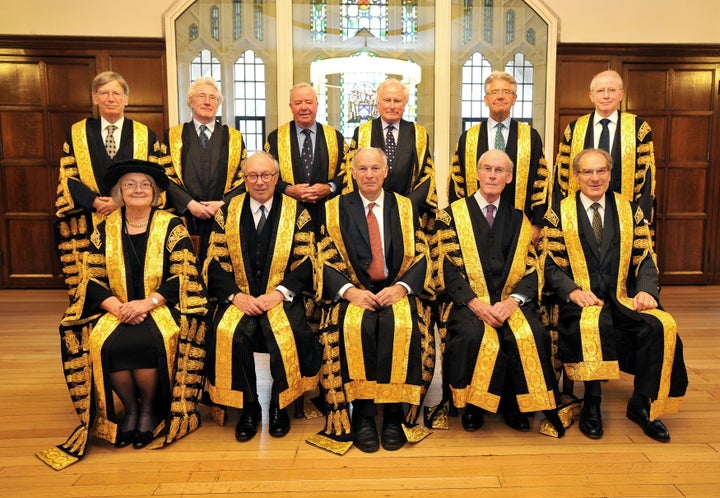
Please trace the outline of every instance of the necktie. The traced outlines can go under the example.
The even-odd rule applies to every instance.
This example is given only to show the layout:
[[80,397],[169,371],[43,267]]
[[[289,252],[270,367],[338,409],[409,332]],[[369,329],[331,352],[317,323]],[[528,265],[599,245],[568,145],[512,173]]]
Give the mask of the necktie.
[[368,203],[367,222],[371,248],[372,260],[367,270],[373,282],[383,281],[385,279],[384,268],[384,263],[382,249],[382,243],[380,234],[379,225],[375,216],[372,211],[376,203]]
[[301,159],[303,167],[305,173],[305,177],[308,182],[310,181],[310,173],[313,162],[313,155],[311,135],[311,130],[305,129],[301,131],[305,136],[301,153]]
[[208,129],[206,125],[201,125],[199,128],[199,138],[203,148],[206,148],[208,144],[209,140],[209,138],[205,131],[208,130]]
[[498,123],[496,127],[495,144],[495,149],[499,150],[504,151],[506,146],[504,137],[502,131],[504,127],[503,123]]
[[598,148],[610,152],[610,141],[608,124],[610,120],[606,118],[599,120],[602,126],[602,130],[600,136],[598,144]]
[[491,229],[492,228],[494,220],[494,214],[495,206],[492,204],[488,204],[486,208],[486,220]]
[[603,231],[602,221],[599,212],[600,204],[596,202],[591,205],[591,209],[593,210],[592,226],[596,241],[599,247],[602,243],[602,229]]
[[257,225],[256,229],[259,235],[261,233],[265,225],[267,220],[266,213],[266,209],[264,205],[260,205],[260,218]]
[[385,139],[385,151],[389,168],[391,171],[394,161],[397,147],[393,133],[394,127],[393,125],[389,125],[386,129],[387,131]]
[[117,128],[116,126],[111,124],[106,127],[107,133],[104,144],[108,155],[111,159],[114,157],[117,151],[116,143],[114,137],[114,132]]

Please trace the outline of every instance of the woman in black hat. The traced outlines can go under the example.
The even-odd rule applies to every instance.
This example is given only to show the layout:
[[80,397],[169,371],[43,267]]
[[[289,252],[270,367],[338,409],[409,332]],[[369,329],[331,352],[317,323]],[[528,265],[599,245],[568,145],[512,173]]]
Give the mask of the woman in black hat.
[[[77,292],[61,323],[64,368],[69,388],[82,423],[66,443],[57,447],[53,455],[38,454],[45,462],[56,468],[66,466],[83,456],[88,434],[104,438],[121,448],[131,444],[137,449],[145,447],[160,433],[165,437],[153,447],[168,443],[199,427],[199,415],[194,407],[202,387],[202,371],[204,356],[204,317],[207,303],[190,237],[180,218],[155,207],[162,192],[169,184],[163,168],[155,163],[137,160],[112,163],[105,176],[105,182],[114,200],[121,208],[109,215],[93,232]],[[124,406],[124,417],[118,417],[113,402],[113,390]]]

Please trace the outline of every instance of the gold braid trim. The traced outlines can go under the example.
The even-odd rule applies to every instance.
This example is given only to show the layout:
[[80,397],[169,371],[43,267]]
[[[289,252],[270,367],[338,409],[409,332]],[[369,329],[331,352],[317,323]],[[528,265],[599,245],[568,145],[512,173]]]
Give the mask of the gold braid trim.
[[567,183],[568,187],[566,192],[566,196],[569,197],[573,196],[579,187],[576,179],[571,170],[572,161],[575,156],[584,149],[585,138],[590,121],[591,114],[587,114],[578,118],[575,124],[574,130],[572,132],[572,140],[570,154],[567,163]]
[[277,135],[277,147],[280,170],[280,173],[282,180],[292,185],[296,183],[295,181],[292,162],[290,135],[290,123],[285,123],[278,128]]
[[485,129],[487,125],[486,122],[482,122],[468,129],[466,136],[466,145],[464,169],[465,169],[465,190],[462,195],[457,196],[460,198],[472,195],[477,191],[478,187],[477,173],[478,151],[478,146],[479,138],[481,133],[486,133]]
[[515,208],[525,212],[526,199],[530,168],[531,144],[531,128],[529,124],[518,121],[517,154],[515,168]]
[[249,282],[246,271],[242,250],[240,230],[240,219],[242,210],[246,197],[246,193],[242,193],[231,200],[227,211],[226,229],[225,234],[227,239],[223,248],[228,250],[230,258],[231,270],[234,274],[236,283],[241,291],[246,294],[250,293]]
[[228,153],[227,174],[225,188],[225,195],[243,183],[244,183],[244,178],[240,173],[241,162],[246,158],[247,152],[243,142],[242,133],[234,128],[228,127],[229,136],[228,137]]
[[337,138],[336,130],[332,127],[328,125],[322,125],[324,135],[328,151],[328,180],[332,180],[336,176],[339,154],[339,146]]
[[184,189],[185,187],[183,177],[182,160],[182,150],[183,146],[182,139],[182,133],[184,124],[179,124],[170,128],[168,132],[168,145],[171,161],[171,165],[169,164],[166,168],[166,173],[169,179]]
[[622,112],[619,114],[620,122],[620,129],[621,171],[621,195],[630,202],[636,199],[635,193],[636,183],[635,179],[637,166],[636,161],[637,157],[636,144],[636,116],[630,113]]

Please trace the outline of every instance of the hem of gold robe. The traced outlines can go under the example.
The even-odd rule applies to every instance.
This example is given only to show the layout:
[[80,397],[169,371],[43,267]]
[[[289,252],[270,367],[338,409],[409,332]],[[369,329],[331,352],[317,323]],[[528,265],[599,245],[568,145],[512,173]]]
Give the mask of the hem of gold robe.
[[422,386],[406,384],[388,384],[365,380],[354,380],[345,384],[345,390],[347,398],[349,402],[362,399],[369,399],[373,400],[377,403],[407,403],[413,405],[417,405],[420,403]]
[[469,384],[466,388],[458,388],[450,386],[454,405],[458,408],[464,408],[468,403],[494,413],[496,413],[498,409],[500,400],[500,396],[492,394],[486,391],[481,390]]
[[619,379],[620,375],[619,365],[618,361],[598,361],[596,362],[565,363],[564,368],[568,379],[575,381],[582,381],[605,380]]

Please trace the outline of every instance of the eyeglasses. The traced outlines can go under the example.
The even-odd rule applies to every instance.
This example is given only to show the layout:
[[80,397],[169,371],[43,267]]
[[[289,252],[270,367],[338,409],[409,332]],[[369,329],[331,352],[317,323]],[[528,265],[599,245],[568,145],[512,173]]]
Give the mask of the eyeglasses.
[[115,99],[120,99],[124,94],[123,92],[115,91],[110,91],[105,90],[101,91],[95,93],[99,96],[103,99],[107,99],[111,96]]
[[245,180],[250,183],[257,183],[261,179],[266,183],[270,181],[278,172],[273,173],[265,172],[260,174],[252,173],[244,175]]
[[144,191],[148,191],[153,189],[152,183],[148,182],[142,182],[140,183],[129,181],[122,184],[121,186],[123,190],[131,191],[135,191],[138,187]]
[[511,90],[506,89],[500,90],[498,88],[487,93],[487,95],[494,96],[502,95],[503,96],[509,96],[515,94],[515,92]]
[[609,168],[600,168],[595,170],[589,169],[584,169],[577,171],[578,174],[583,176],[586,177],[590,177],[594,175],[603,176],[607,175],[610,171]]
[[207,100],[211,102],[215,102],[218,101],[218,96],[213,94],[209,94],[201,93],[200,94],[196,94],[192,97],[202,101]]
[[611,96],[614,96],[619,90],[616,88],[599,88],[592,91],[597,95],[602,95],[607,94]]
[[505,174],[508,170],[504,168],[500,167],[482,166],[479,168],[481,172],[489,175],[490,174],[500,175]]

